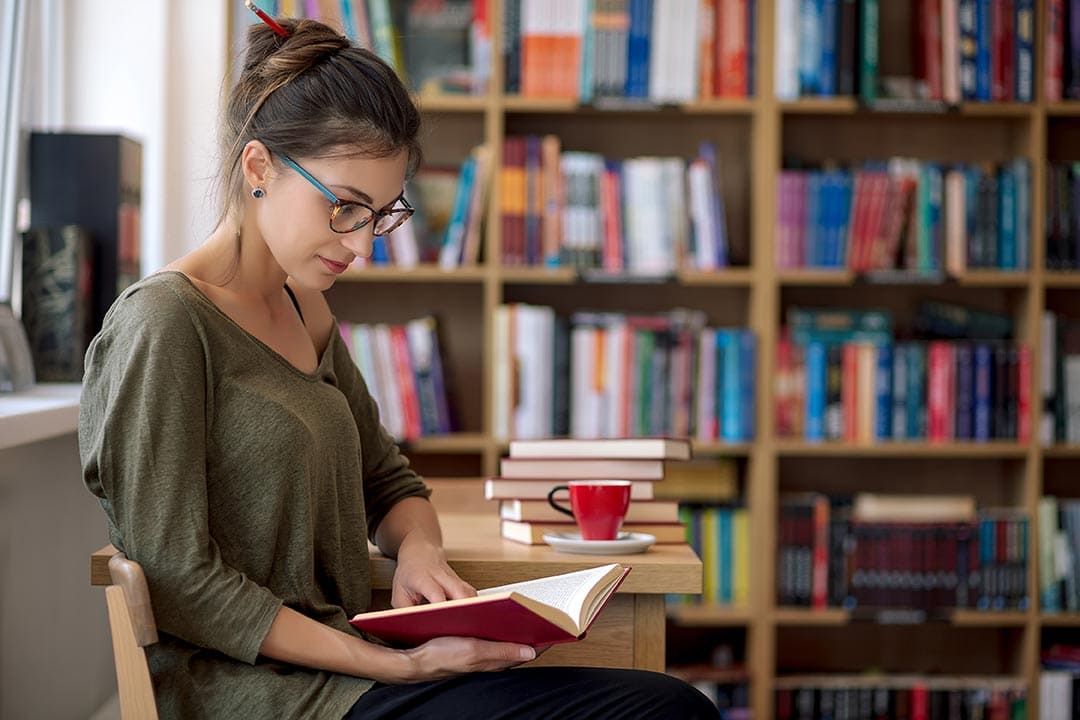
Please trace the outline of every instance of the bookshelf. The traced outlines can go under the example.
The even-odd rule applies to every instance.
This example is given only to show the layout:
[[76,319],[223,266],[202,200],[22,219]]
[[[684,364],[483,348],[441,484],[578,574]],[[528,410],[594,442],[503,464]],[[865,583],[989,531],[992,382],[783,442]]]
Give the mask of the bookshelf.
[[[346,320],[393,322],[437,310],[449,388],[462,431],[448,437],[425,438],[404,447],[419,471],[432,476],[494,476],[508,447],[492,434],[492,316],[501,302],[547,304],[562,316],[579,309],[654,311],[682,307],[702,308],[712,324],[744,325],[757,335],[756,440],[747,444],[695,443],[695,454],[738,457],[745,505],[749,509],[753,567],[748,608],[682,607],[669,611],[674,626],[741,633],[754,716],[772,717],[776,684],[788,673],[856,673],[863,667],[881,667],[899,675],[929,671],[1012,678],[1028,688],[1028,717],[1038,717],[1039,655],[1048,635],[1080,626],[1080,615],[1043,613],[1038,606],[1037,510],[1047,464],[1059,478],[1076,472],[1080,448],[1064,445],[1040,447],[1037,430],[1027,442],[952,443],[894,442],[876,444],[814,443],[777,438],[773,383],[781,317],[791,305],[848,307],[871,303],[891,309],[898,327],[910,328],[913,302],[931,297],[1011,314],[1018,340],[1031,346],[1032,428],[1038,428],[1042,315],[1051,303],[1080,318],[1080,272],[1045,270],[1045,169],[1050,160],[1080,159],[1080,101],[1048,102],[1044,95],[1046,0],[1036,0],[1035,99],[1033,103],[961,103],[957,107],[907,110],[866,109],[851,97],[777,100],[773,89],[776,2],[754,0],[756,11],[756,87],[750,98],[702,100],[663,107],[622,104],[592,107],[574,101],[503,94],[502,23],[493,23],[491,92],[481,96],[420,95],[428,163],[458,164],[474,144],[489,142],[498,168],[505,136],[552,132],[561,136],[564,149],[589,150],[615,157],[668,154],[692,157],[699,139],[713,140],[723,161],[721,185],[729,212],[728,229],[741,264],[715,272],[685,271],[652,280],[582,276],[567,268],[502,268],[498,173],[494,174],[480,265],[447,272],[434,267],[351,270],[327,295],[337,315]],[[853,491],[868,488],[878,491],[971,492],[981,505],[1019,507],[1031,518],[1027,611],[955,612],[949,618],[904,626],[861,619],[837,608],[820,611],[776,606],[776,552],[780,493],[797,490]],[[969,270],[957,277],[858,276],[846,270],[777,269],[774,264],[775,187],[785,158],[852,163],[896,155],[947,162],[1028,160],[1032,171],[1030,271]],[[248,18],[235,9],[228,12],[229,38]],[[1079,494],[1060,478],[1048,487],[1064,496]],[[489,17],[501,18],[501,0],[489,0]]]

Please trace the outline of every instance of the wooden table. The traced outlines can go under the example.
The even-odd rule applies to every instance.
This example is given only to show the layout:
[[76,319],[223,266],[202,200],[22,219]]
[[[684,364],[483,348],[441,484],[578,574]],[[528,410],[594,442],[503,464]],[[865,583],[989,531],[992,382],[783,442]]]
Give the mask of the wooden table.
[[[609,556],[574,555],[555,552],[546,546],[527,546],[500,539],[496,514],[489,511],[483,514],[440,513],[449,564],[463,579],[479,589],[617,562],[634,567],[615,595],[594,623],[584,641],[552,647],[533,664],[637,668],[663,671],[665,666],[665,593],[701,593],[703,567],[694,552],[686,545],[655,545],[644,554]],[[395,562],[372,548],[371,564],[375,607],[388,607]],[[115,549],[110,545],[91,555],[91,582],[95,585],[111,585],[107,564]]]
[[[483,514],[440,513],[449,565],[467,582],[479,589],[617,562],[634,567],[614,597],[599,616],[584,641],[551,647],[533,664],[636,668],[663,671],[665,667],[665,593],[701,593],[703,565],[688,545],[655,545],[643,554],[614,556],[575,555],[556,552],[547,546],[526,546],[499,538],[497,513],[489,511]],[[392,560],[373,550],[372,556],[373,590],[382,592],[376,602],[386,605],[395,565]]]

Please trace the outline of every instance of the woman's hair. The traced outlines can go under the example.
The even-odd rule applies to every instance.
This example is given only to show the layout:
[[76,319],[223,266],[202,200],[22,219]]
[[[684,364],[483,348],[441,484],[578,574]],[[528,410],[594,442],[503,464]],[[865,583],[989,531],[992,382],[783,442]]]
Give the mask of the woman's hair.
[[228,93],[223,108],[219,137],[221,171],[218,178],[221,201],[220,225],[235,211],[245,189],[241,161],[242,150],[251,139],[263,142],[271,152],[296,158],[359,155],[381,158],[406,150],[409,156],[408,173],[413,174],[421,159],[419,140],[420,116],[407,91],[393,70],[372,52],[358,47],[324,23],[305,19],[277,19],[290,35],[282,38],[263,22],[249,26],[243,68],[237,83]]

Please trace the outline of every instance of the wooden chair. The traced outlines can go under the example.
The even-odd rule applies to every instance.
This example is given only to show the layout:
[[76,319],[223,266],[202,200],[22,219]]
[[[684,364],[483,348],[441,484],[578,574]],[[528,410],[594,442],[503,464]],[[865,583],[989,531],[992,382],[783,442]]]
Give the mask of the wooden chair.
[[157,720],[158,717],[148,665],[144,648],[159,641],[145,576],[140,565],[128,559],[125,554],[109,545],[91,555],[91,585],[104,586],[113,648],[122,720]]

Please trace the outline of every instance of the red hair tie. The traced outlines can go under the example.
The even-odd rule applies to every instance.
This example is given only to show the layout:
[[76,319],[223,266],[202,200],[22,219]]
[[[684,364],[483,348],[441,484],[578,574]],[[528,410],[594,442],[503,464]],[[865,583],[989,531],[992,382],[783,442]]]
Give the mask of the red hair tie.
[[246,7],[252,11],[258,18],[272,29],[275,33],[284,38],[289,37],[289,32],[254,3],[253,0],[245,0]]

